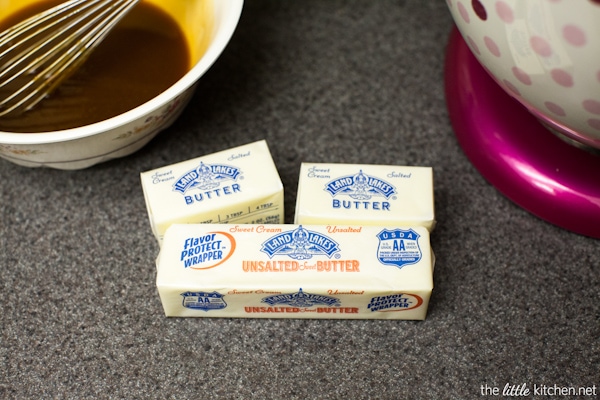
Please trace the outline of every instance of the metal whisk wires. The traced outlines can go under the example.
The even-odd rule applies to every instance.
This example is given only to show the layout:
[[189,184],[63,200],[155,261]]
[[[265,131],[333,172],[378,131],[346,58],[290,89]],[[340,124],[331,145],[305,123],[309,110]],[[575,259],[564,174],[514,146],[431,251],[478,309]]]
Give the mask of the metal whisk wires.
[[26,20],[8,29],[0,34],[0,117],[29,110],[46,97],[78,68],[86,60],[93,49],[103,40],[114,25],[137,4],[140,0],[70,0]]

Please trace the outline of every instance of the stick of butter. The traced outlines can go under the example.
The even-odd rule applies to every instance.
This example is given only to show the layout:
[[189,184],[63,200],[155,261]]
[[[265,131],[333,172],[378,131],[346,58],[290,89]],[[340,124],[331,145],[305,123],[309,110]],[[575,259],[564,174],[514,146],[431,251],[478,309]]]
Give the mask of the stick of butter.
[[433,284],[433,263],[428,230],[423,227],[402,228],[366,226],[306,225],[268,225],[176,224],[167,229],[157,261],[157,287],[166,316],[195,317],[301,318],[394,319],[421,320],[425,319]]
[[251,223],[276,224],[284,222],[284,203],[283,186],[266,143],[262,140],[242,146],[141,173],[141,181],[152,230],[160,244],[167,228],[174,223]]
[[424,226],[431,232],[435,227],[433,181],[433,172],[431,167],[416,167],[375,165],[302,163],[300,173],[294,223],[299,224],[329,224],[374,225],[382,226],[389,225]]

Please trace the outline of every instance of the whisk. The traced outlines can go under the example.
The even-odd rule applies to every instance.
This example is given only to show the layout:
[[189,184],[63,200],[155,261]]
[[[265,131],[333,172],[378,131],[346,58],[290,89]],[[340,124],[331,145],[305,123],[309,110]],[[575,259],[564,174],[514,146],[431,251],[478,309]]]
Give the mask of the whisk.
[[103,40],[114,25],[141,0],[69,0],[34,16],[8,29],[0,34],[0,117],[29,110],[45,98],[80,66],[86,60],[93,49]]

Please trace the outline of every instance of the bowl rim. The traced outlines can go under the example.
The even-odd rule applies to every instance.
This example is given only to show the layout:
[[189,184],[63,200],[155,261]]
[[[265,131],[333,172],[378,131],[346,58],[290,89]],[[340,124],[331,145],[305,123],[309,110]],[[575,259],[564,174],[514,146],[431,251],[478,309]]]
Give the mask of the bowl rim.
[[[0,131],[0,145],[24,145],[45,144],[70,141],[96,135],[107,132],[130,123],[160,108],[185,92],[196,83],[201,76],[212,66],[228,44],[240,20],[244,0],[214,0],[215,15],[222,15],[222,18],[216,19],[213,29],[213,38],[204,54],[187,73],[167,89],[158,95],[144,103],[130,110],[105,120],[79,127],[64,130],[29,133],[21,133]],[[227,8],[227,12],[222,11]]]

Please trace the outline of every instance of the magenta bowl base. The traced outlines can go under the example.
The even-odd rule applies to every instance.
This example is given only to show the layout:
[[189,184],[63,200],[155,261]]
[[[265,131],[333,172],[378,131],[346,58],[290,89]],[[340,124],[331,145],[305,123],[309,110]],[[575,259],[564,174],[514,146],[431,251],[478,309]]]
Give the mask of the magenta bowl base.
[[445,66],[445,93],[450,120],[458,141],[467,157],[484,178],[516,204],[542,219],[567,230],[590,237],[600,238],[600,156],[569,144],[559,138],[545,127],[517,101],[508,95],[487,73],[472,54],[456,28],[454,28],[449,38]]

